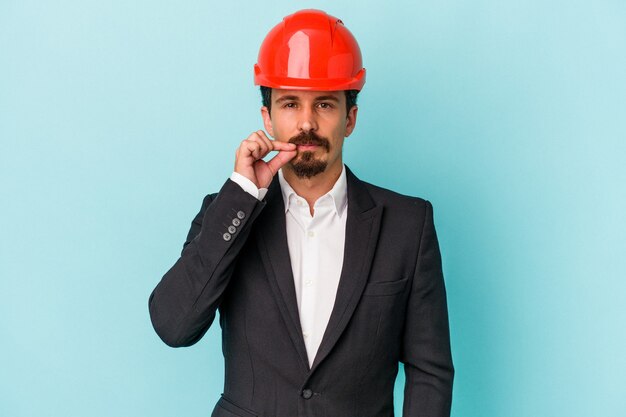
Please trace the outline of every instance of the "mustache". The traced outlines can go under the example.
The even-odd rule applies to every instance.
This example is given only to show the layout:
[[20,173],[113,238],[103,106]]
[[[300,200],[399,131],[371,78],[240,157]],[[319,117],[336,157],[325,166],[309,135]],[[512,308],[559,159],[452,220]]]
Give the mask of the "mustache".
[[304,131],[297,135],[293,137],[288,140],[289,143],[293,143],[297,145],[313,145],[320,146],[326,149],[328,152],[330,148],[330,141],[327,139],[318,135],[313,131]]

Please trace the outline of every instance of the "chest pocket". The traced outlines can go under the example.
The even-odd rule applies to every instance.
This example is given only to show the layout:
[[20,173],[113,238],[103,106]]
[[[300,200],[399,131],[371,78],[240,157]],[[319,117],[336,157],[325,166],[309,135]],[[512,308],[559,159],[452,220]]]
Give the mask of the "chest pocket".
[[388,296],[400,293],[404,290],[410,278],[405,278],[400,280],[395,281],[377,282],[371,282],[367,284],[362,295],[367,296]]

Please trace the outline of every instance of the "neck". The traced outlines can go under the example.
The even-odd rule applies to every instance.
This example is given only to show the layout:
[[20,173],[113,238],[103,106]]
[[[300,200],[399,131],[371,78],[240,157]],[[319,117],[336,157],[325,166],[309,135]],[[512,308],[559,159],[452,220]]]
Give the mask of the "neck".
[[295,175],[294,171],[288,164],[283,167],[283,174],[285,179],[297,194],[306,200],[312,213],[314,205],[318,198],[329,192],[331,190],[341,174],[343,165],[340,160],[334,167],[329,167],[323,172],[310,178],[301,178]]

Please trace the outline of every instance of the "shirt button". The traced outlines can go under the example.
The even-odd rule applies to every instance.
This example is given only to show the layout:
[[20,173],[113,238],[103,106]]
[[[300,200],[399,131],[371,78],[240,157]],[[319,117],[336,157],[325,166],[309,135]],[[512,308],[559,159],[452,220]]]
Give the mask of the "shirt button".
[[223,234],[223,238],[226,242],[227,241],[231,240],[231,236],[232,237],[230,233],[225,233]]
[[309,287],[310,285],[311,287],[312,281],[313,280],[308,279],[306,280],[305,281],[305,286]]
[[245,213],[242,211],[238,211],[236,215],[239,220],[240,218],[240,220],[245,218]]
[[232,226],[229,226],[228,229],[229,233],[234,234],[236,231],[237,230],[236,227]]
[[303,336],[306,340],[307,339],[309,335],[306,331],[305,333],[304,331]]
[[304,389],[302,392],[302,397],[305,399],[310,399],[313,395],[313,391],[310,389]]
[[237,227],[240,226],[241,223],[240,219],[236,218],[233,218],[232,220],[232,224]]
[[315,235],[314,231],[308,231],[308,237],[314,237]]

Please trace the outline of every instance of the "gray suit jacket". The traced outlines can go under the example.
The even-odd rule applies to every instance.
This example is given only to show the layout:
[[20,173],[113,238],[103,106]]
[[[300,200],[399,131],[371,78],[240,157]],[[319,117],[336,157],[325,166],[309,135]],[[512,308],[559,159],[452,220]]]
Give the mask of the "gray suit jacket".
[[361,181],[347,168],[348,212],[343,266],[335,303],[329,322],[313,364],[309,366],[301,329],[287,243],[283,200],[276,176],[264,200],[259,201],[228,179],[219,193],[208,195],[192,224],[180,258],[163,277],[150,296],[149,309],[154,328],[165,343],[174,347],[193,345],[205,334],[219,309],[225,367],[224,391],[211,417],[393,417],[393,389],[400,361],[404,366],[406,378],[403,416],[444,417],[450,414],[454,370],[451,358],[446,297],[439,248],[434,227],[431,203],[422,199],[404,196]]

